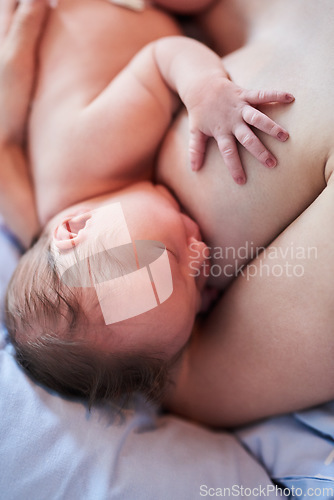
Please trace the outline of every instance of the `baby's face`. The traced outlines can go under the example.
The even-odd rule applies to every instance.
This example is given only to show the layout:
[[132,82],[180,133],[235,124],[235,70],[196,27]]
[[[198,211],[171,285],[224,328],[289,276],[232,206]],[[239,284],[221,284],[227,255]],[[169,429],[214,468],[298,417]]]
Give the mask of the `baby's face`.
[[[101,311],[105,322],[101,342],[108,345],[114,352],[128,350],[133,352],[158,353],[170,358],[184,346],[190,336],[193,323],[200,304],[200,292],[205,280],[200,276],[194,279],[194,267],[190,268],[190,244],[197,245],[201,256],[205,247],[201,239],[198,227],[189,217],[181,213],[179,205],[163,186],[154,186],[150,183],[141,183],[106,197],[91,200],[63,212],[54,225],[53,239],[59,269],[78,269],[72,264],[86,262],[80,269],[81,287],[95,287],[102,311],[95,310],[96,317],[90,318],[91,322],[101,323]],[[63,273],[61,277],[69,279],[69,274]],[[80,282],[75,282],[76,277],[72,284],[80,287]],[[202,262],[196,262],[200,268]],[[101,268],[103,276],[99,275]]]

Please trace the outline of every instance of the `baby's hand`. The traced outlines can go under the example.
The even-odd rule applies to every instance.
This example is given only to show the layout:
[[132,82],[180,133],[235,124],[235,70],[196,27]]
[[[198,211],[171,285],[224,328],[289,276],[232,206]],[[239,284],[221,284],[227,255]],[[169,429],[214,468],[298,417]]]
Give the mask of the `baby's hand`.
[[265,147],[249,126],[254,127],[283,142],[287,140],[289,136],[287,131],[253,106],[275,102],[282,103],[290,103],[294,101],[294,97],[288,93],[276,91],[250,91],[242,89],[222,75],[210,81],[202,83],[193,95],[189,97],[187,104],[190,126],[190,142],[189,147],[191,168],[195,171],[200,169],[203,163],[207,141],[209,137],[214,137],[227,167],[235,181],[239,184],[245,184],[246,176],[237,149],[236,140],[240,142],[248,151],[264,165],[271,168],[276,166],[277,160]]

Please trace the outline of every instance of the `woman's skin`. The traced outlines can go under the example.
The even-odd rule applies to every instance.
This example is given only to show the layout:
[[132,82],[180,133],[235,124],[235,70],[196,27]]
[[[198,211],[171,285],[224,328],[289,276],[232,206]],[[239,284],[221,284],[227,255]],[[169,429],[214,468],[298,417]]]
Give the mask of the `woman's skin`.
[[[175,375],[175,386],[166,402],[170,409],[212,425],[231,425],[242,424],[259,418],[318,404],[334,398],[334,337],[333,333],[334,315],[334,235],[332,217],[334,202],[332,174],[334,163],[334,89],[332,84],[334,72],[332,63],[334,39],[332,27],[334,5],[330,0],[317,3],[301,0],[291,2],[279,0],[268,3],[264,0],[222,0],[201,20],[214,37],[218,49],[227,46],[223,29],[226,12],[240,23],[235,40],[229,40],[229,48],[243,47],[223,59],[233,81],[248,88],[285,87],[295,95],[296,101],[286,109],[281,106],[266,107],[264,111],[290,131],[290,141],[284,146],[263,139],[280,161],[273,171],[259,169],[245,151],[240,151],[249,181],[242,187],[233,185],[215,145],[211,142],[203,169],[195,174],[186,168],[187,118],[183,112],[165,139],[158,164],[158,180],[169,187],[189,214],[200,224],[204,239],[216,256],[211,262],[217,266],[210,278],[212,284],[230,284],[234,277],[233,270],[251,259],[257,248],[270,245],[277,253],[267,251],[253,261],[233,282],[213,311],[196,331]],[[227,253],[227,247],[236,251]]]
[[21,3],[13,15],[14,2],[1,2],[0,9],[0,155],[0,211],[10,228],[24,247],[29,245],[32,237],[39,229],[34,195],[26,158],[25,149],[26,126],[30,103],[35,77],[36,54],[47,16],[47,3],[43,0],[39,0],[34,3]]

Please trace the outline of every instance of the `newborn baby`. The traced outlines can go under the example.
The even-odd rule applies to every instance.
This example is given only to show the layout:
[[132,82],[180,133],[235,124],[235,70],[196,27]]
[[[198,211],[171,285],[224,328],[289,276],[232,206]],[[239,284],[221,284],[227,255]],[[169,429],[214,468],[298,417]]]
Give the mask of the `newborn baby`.
[[[198,274],[189,268],[191,254],[189,246],[205,256],[198,225],[187,216],[167,189],[152,183],[154,155],[178,105],[174,92],[178,93],[188,110],[191,124],[190,160],[194,169],[201,168],[207,135],[215,137],[235,180],[241,184],[245,181],[233,141],[232,130],[243,129],[238,139],[248,145],[252,133],[245,121],[281,140],[287,140],[288,133],[251,106],[266,102],[291,102],[294,97],[283,92],[245,92],[228,80],[219,58],[207,48],[197,42],[178,36],[151,42],[159,37],[180,34],[175,22],[164,13],[152,7],[137,12],[96,0],[63,0],[51,16],[42,42],[40,72],[29,128],[29,150],[39,217],[44,228],[38,240],[23,257],[10,284],[7,297],[7,326],[16,349],[18,360],[40,381],[62,393],[87,397],[91,402],[103,398],[114,398],[137,391],[152,399],[159,397],[165,385],[169,370],[184,349],[191,334],[195,317],[200,308],[205,279],[201,269],[204,257],[197,262]],[[253,154],[268,166],[274,166],[276,160],[258,141],[250,147]]]

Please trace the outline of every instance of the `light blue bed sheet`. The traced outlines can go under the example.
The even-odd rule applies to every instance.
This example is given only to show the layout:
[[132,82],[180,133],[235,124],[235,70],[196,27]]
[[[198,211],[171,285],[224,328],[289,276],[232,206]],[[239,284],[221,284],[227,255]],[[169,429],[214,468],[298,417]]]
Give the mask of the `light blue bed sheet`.
[[267,420],[261,423],[243,428],[236,433],[238,437],[266,469],[273,480],[284,485],[296,494],[292,498],[309,499],[313,498],[328,499],[334,499],[334,401],[313,409]]
[[50,393],[32,383],[17,367],[9,353],[2,350],[0,354],[0,499],[8,500],[189,500],[200,498],[200,488],[204,486],[212,488],[232,488],[234,484],[253,489],[259,484],[265,488],[272,484],[263,468],[243,449],[234,436],[223,432],[216,433],[169,415],[157,417],[155,413],[144,405],[117,414],[107,405],[95,408],[90,414],[84,404],[66,400]]

